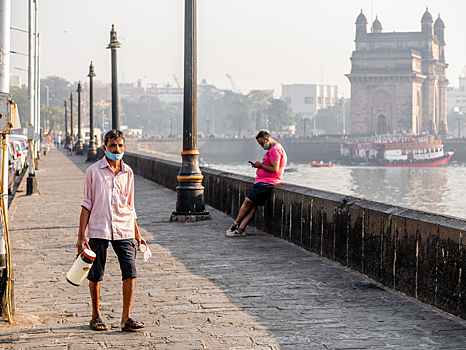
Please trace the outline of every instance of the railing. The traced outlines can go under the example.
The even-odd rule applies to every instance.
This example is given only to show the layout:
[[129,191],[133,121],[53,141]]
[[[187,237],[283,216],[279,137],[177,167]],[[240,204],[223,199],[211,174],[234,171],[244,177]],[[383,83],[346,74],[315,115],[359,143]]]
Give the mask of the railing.
[[[275,187],[264,207],[259,207],[251,224],[261,230],[300,246],[312,252],[360,272],[389,287],[462,318],[466,318],[466,278],[461,276],[466,262],[465,240],[466,220],[408,209],[383,203],[292,185],[282,184]],[[252,187],[254,180],[249,177],[203,168],[205,195],[205,203],[235,218],[243,201]],[[178,184],[177,177],[180,167],[180,163],[127,153],[123,160],[133,168],[134,173],[175,191]]]

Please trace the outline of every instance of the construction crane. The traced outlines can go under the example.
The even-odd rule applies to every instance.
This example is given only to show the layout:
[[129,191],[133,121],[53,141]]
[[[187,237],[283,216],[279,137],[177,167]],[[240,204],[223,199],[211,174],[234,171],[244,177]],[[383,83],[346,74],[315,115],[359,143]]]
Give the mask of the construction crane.
[[232,88],[235,93],[239,93],[242,91],[238,89],[233,80],[233,79],[229,73],[226,74],[227,78],[229,78],[232,86]]
[[178,86],[178,88],[181,88],[181,85],[178,79],[174,73],[173,76],[176,83]]

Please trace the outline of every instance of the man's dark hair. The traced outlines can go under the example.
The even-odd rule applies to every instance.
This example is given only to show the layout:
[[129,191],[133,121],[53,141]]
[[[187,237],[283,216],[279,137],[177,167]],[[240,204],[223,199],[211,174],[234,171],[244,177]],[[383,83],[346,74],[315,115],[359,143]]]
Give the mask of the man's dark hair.
[[270,135],[267,131],[263,130],[262,130],[257,134],[256,139],[256,140],[260,138],[264,138],[265,139],[266,137],[270,137]]
[[125,136],[123,132],[121,130],[113,129],[112,129],[105,134],[104,139],[104,144],[107,145],[108,141],[111,139],[116,139],[120,138],[124,140],[123,141],[125,140]]

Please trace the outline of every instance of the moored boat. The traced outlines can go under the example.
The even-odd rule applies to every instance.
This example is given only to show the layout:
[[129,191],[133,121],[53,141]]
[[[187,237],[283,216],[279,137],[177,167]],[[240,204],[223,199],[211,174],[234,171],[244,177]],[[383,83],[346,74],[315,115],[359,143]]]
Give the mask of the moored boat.
[[426,167],[446,165],[453,155],[454,151],[445,152],[442,140],[436,139],[434,135],[381,135],[379,136],[360,138],[353,140],[348,140],[340,146],[341,157],[344,162],[369,165],[373,166],[402,167]]
[[299,168],[298,166],[294,166],[292,167],[286,167],[284,170],[284,172],[297,172]]
[[326,163],[313,161],[309,163],[311,167],[332,167],[336,165],[332,163]]

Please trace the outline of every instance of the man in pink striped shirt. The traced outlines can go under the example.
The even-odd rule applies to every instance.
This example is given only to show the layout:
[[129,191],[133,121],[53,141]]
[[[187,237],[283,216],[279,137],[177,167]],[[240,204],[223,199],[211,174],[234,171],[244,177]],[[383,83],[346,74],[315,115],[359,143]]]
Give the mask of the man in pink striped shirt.
[[[122,158],[126,147],[124,134],[119,130],[110,130],[105,136],[103,148],[105,152],[105,156],[87,169],[85,178],[84,197],[81,204],[82,208],[79,225],[78,240],[76,246],[80,255],[85,246],[97,254],[88,276],[92,305],[92,318],[89,324],[93,330],[100,331],[109,330],[103,320],[99,309],[100,283],[103,279],[105,267],[107,250],[110,242],[118,257],[123,283],[123,309],[120,327],[124,331],[133,331],[144,327],[144,323],[136,321],[130,317],[136,275],[136,248],[134,240],[136,240],[139,248],[142,244],[147,245],[145,241],[140,235],[136,221],[136,213],[134,209],[134,177],[132,169],[122,162]],[[89,243],[85,235],[87,226]]]

